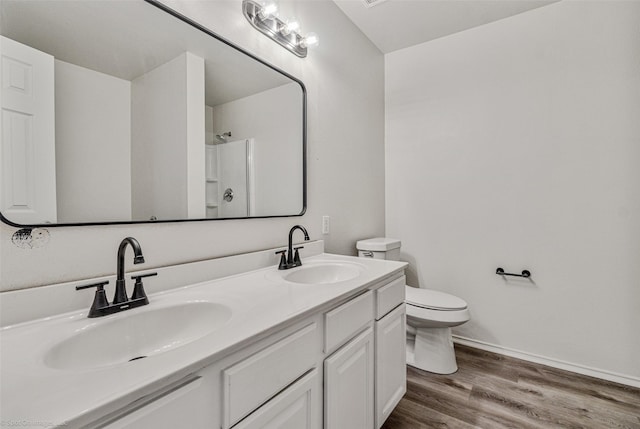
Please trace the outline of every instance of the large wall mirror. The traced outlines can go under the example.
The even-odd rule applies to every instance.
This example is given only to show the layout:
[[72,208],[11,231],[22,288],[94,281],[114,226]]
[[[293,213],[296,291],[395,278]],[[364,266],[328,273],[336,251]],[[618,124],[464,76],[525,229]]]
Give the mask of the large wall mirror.
[[0,212],[4,221],[15,226],[64,225],[292,216],[304,214],[306,201],[305,173],[306,93],[301,81],[259,60],[157,2],[138,0],[103,0],[81,1],[55,0],[1,0],[1,83]]

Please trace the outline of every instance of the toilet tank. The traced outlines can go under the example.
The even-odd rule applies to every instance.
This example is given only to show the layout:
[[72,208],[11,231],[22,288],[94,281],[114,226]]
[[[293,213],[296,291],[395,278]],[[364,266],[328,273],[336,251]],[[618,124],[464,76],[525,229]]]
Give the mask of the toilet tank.
[[397,239],[389,238],[380,237],[357,241],[356,246],[358,250],[358,257],[367,257],[377,259],[394,260],[399,260],[401,241]]

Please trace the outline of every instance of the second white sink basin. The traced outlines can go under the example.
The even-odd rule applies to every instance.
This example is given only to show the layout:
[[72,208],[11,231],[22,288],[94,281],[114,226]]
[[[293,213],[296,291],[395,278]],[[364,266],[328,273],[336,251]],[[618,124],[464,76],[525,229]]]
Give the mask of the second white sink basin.
[[210,302],[188,302],[172,306],[128,311],[112,316],[106,320],[97,319],[80,329],[73,335],[53,346],[44,356],[44,363],[51,368],[74,370],[92,369],[125,363],[172,350],[194,341],[223,326],[231,317],[232,313],[230,308],[224,305]]
[[330,262],[326,263],[315,263],[301,266],[283,274],[282,278],[287,281],[295,283],[310,284],[327,284],[340,282],[350,280],[359,276],[364,269],[358,264]]

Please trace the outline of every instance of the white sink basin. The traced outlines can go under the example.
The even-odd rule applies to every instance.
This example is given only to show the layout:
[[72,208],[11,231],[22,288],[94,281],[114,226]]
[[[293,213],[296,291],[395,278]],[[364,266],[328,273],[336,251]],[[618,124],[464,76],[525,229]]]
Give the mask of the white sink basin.
[[332,262],[328,263],[314,263],[306,265],[293,269],[289,272],[283,273],[282,278],[287,281],[295,283],[310,284],[330,284],[350,280],[359,276],[364,268],[358,264]]
[[123,312],[103,320],[98,319],[79,330],[73,335],[53,346],[44,356],[44,363],[51,368],[77,370],[92,369],[125,363],[172,350],[194,341],[223,326],[232,316],[231,308],[221,304],[206,302],[189,302],[176,305],[143,311]]

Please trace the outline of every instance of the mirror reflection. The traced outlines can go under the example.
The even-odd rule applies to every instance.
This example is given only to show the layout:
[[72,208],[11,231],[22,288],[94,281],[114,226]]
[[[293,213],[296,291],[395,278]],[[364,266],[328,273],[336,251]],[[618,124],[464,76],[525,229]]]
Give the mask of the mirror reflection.
[[301,83],[149,2],[101,0],[86,2],[47,0],[43,1],[3,0],[1,6],[2,91],[0,212],[9,223],[23,225],[186,220],[298,215],[304,213],[304,90]]

